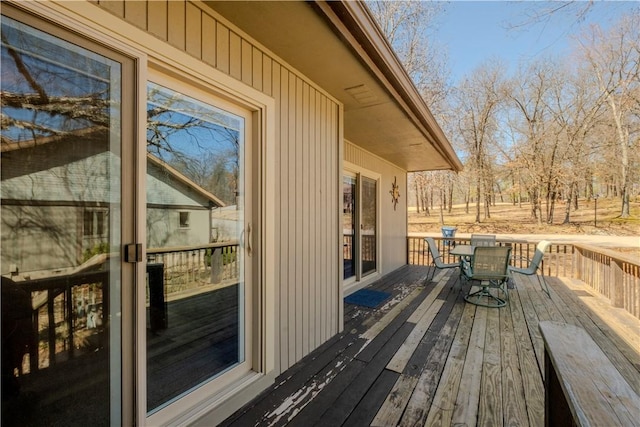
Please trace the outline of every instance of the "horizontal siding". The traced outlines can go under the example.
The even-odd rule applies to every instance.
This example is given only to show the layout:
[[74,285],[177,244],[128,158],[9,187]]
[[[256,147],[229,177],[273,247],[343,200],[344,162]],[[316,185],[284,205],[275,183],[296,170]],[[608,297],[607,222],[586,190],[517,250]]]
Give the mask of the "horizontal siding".
[[311,83],[277,58],[262,49],[239,31],[217,18],[216,14],[198,2],[129,0],[122,2],[106,1],[98,3],[101,7],[238,80],[276,99],[276,177],[276,246],[279,251],[276,258],[276,305],[280,350],[280,371],[286,369],[338,332],[340,295],[338,225],[339,175],[339,106]]

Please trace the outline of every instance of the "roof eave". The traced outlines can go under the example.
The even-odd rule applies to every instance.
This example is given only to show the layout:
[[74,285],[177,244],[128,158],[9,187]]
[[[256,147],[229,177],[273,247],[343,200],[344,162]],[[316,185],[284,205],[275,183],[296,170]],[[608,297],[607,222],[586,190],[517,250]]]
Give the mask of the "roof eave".
[[[350,42],[355,51],[364,51],[369,59],[379,72],[383,82],[389,91],[412,118],[426,131],[426,135],[436,150],[448,161],[452,170],[458,172],[462,170],[463,166],[443,131],[437,122],[395,53],[380,29],[370,11],[363,2],[343,0],[339,1],[331,1],[315,0],[316,5],[324,12],[326,17],[334,22],[337,17],[344,26],[344,40]],[[339,29],[343,26],[335,25]]]

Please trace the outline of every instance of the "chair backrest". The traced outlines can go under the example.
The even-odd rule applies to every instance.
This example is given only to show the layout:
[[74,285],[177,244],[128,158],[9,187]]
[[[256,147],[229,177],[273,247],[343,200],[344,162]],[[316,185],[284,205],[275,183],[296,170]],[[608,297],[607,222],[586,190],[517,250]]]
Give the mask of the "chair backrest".
[[546,240],[542,240],[537,244],[535,252],[533,257],[529,266],[529,270],[533,270],[535,272],[540,265],[544,256],[545,251],[552,242]]
[[441,256],[439,250],[435,241],[432,237],[426,237],[425,240],[427,242],[430,253],[434,263],[438,266],[442,265],[443,264]]
[[474,277],[480,276],[485,277],[503,277],[507,275],[507,271],[510,259],[511,247],[507,246],[477,246],[474,250],[472,273]]
[[494,235],[478,234],[472,234],[471,237],[471,246],[495,246],[496,244],[496,236]]

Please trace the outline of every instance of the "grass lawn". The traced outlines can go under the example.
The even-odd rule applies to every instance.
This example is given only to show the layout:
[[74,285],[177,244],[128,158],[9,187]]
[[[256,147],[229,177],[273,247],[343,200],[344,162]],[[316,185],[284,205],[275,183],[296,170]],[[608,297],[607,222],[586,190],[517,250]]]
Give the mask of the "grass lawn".
[[565,203],[561,202],[556,205],[553,224],[546,224],[538,225],[537,220],[531,217],[529,203],[523,203],[521,207],[508,203],[501,203],[491,207],[490,212],[491,218],[485,218],[481,210],[481,223],[475,223],[475,205],[469,205],[469,213],[465,213],[465,205],[454,205],[451,212],[444,211],[444,225],[440,220],[439,206],[435,205],[429,217],[423,212],[417,213],[415,208],[409,208],[409,232],[440,232],[441,225],[456,226],[458,233],[524,234],[578,234],[628,236],[640,236],[640,200],[632,200],[629,218],[619,218],[621,206],[621,201],[617,198],[610,198],[597,200],[597,225],[594,225],[594,201],[579,200],[579,207],[578,211],[571,211],[569,224],[562,224],[565,214]]

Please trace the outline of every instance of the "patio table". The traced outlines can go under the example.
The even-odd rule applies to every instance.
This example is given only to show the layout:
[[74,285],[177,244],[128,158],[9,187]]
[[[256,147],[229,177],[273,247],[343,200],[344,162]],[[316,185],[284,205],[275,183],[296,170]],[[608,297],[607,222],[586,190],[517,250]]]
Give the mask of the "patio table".
[[472,257],[474,252],[474,246],[468,245],[457,245],[448,252],[452,255],[461,257],[461,259],[464,257]]
[[470,262],[473,257],[475,247],[471,245],[456,245],[455,247],[450,249],[449,254],[459,257],[459,275],[461,278],[463,274],[464,262]]

